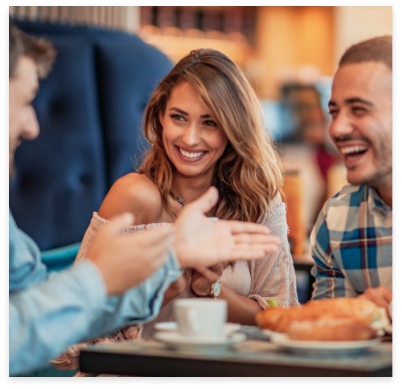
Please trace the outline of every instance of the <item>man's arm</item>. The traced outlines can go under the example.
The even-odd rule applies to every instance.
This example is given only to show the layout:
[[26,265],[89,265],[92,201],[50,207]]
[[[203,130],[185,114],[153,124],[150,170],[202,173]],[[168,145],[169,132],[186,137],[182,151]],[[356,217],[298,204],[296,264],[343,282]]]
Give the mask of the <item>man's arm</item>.
[[[10,213],[9,258],[10,277],[9,298],[9,357],[10,375],[20,374],[40,367],[53,358],[57,357],[67,347],[75,343],[100,336],[126,325],[151,320],[159,312],[164,290],[182,273],[172,251],[168,257],[168,248],[171,244],[171,232],[167,229],[149,232],[136,236],[123,236],[117,233],[121,227],[131,222],[133,218],[121,217],[110,223],[98,236],[98,241],[90,252],[92,261],[87,260],[75,267],[58,273],[47,274],[45,265],[40,261],[40,253],[34,242],[17,227]],[[122,293],[134,285],[139,285],[137,288],[130,289],[122,298],[112,294]]]
[[58,273],[52,273],[47,281],[23,291],[10,293],[9,306],[9,375],[15,375],[34,370],[43,366],[51,359],[60,355],[66,347],[79,342],[105,335],[127,325],[135,324],[153,319],[159,311],[162,303],[164,292],[168,285],[181,274],[175,259],[171,256],[165,265],[139,286],[131,289],[123,296],[115,296],[107,297],[105,286],[98,269],[89,261],[85,260],[72,268]]
[[42,261],[39,249],[32,239],[17,227],[11,212],[9,212],[9,290],[14,291],[24,289],[42,282],[47,278],[47,269],[45,265]]
[[[261,257],[278,249],[277,238],[270,236],[267,228],[251,223],[209,220],[204,214],[217,202],[217,192],[215,188],[209,191],[197,201],[187,207],[187,211],[182,213],[177,227],[181,232],[176,238],[173,245],[180,258],[178,263],[172,250],[167,254],[173,242],[172,238],[176,228],[168,227],[131,235],[121,234],[121,230],[133,223],[133,217],[127,214],[116,218],[98,232],[87,253],[88,260],[72,269],[52,275],[50,279],[24,290],[18,289],[10,292],[10,315],[9,320],[10,342],[10,374],[14,375],[37,368],[47,361],[58,356],[65,348],[75,343],[100,336],[124,326],[153,319],[159,310],[163,299],[163,294],[170,283],[180,276],[182,272],[179,267],[214,264],[226,260],[235,260],[244,253],[244,258]],[[17,261],[19,249],[10,258],[10,270]],[[140,285],[126,293],[122,299],[116,296],[142,281]],[[28,262],[36,259],[25,257]],[[112,296],[106,300],[106,295]]]
[[312,250],[312,256],[315,262],[311,273],[315,278],[312,299],[320,299],[342,297],[355,297],[357,294],[340,269],[333,255],[331,245],[329,232],[326,220],[326,204],[320,213],[311,234],[310,239]]

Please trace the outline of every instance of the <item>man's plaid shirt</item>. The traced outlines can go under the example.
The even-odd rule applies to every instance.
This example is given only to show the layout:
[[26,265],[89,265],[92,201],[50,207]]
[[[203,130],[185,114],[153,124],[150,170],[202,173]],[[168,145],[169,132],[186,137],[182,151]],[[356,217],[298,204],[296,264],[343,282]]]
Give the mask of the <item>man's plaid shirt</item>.
[[313,294],[313,299],[318,299],[340,297],[354,297],[362,293],[368,288],[382,285],[392,289],[392,208],[383,201],[375,189],[366,185],[360,186],[347,185],[341,191],[326,202],[319,216],[311,234],[312,255],[315,263],[311,274],[316,277]]

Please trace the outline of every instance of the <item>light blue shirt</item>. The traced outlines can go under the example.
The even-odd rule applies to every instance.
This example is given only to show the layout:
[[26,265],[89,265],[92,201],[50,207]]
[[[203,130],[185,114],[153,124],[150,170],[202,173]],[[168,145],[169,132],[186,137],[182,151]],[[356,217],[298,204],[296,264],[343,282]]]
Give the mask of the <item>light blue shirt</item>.
[[125,295],[107,297],[105,285],[98,269],[92,262],[85,260],[69,269],[56,273],[47,273],[46,267],[41,261],[40,251],[32,239],[18,228],[10,212],[9,221],[9,376],[27,373],[44,366],[52,359],[58,357],[67,347],[80,342],[108,334],[124,326],[152,320],[160,311],[165,289],[182,274],[174,254],[170,254],[164,266],[136,288],[130,289]]

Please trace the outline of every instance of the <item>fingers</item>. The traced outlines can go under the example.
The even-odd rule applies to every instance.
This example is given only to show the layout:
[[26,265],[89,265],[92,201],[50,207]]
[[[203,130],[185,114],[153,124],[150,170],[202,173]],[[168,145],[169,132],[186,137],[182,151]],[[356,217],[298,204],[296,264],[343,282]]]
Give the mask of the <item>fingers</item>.
[[248,243],[249,244],[266,244],[275,245],[279,247],[281,243],[281,240],[277,237],[269,235],[257,234],[241,233],[234,236],[236,244]]
[[378,291],[387,302],[388,303],[390,303],[392,300],[392,291],[389,289],[383,286],[379,286],[377,289]]
[[194,269],[192,268],[186,268],[184,271],[183,276],[188,280],[193,274]]
[[260,224],[239,221],[219,220],[219,222],[218,223],[222,225],[225,224],[229,226],[231,231],[233,234],[246,233],[252,234],[255,233],[266,234],[264,235],[270,234],[270,232],[269,228]]
[[270,254],[275,254],[279,251],[279,247],[275,245],[256,245],[252,246],[246,245],[239,245],[230,252],[228,260],[234,261],[235,260],[246,260],[261,259]]
[[212,283],[216,281],[219,277],[218,275],[206,267],[195,267],[197,268],[193,268],[202,275],[207,281]]
[[218,200],[219,195],[218,194],[218,190],[214,187],[210,187],[202,196],[195,201],[191,203],[192,204],[188,206],[194,208],[198,210],[203,214],[207,213],[210,209],[212,209]]
[[392,292],[388,289],[384,287],[380,286],[381,287],[367,289],[362,295],[358,296],[360,298],[364,299],[369,300],[376,304],[377,306],[382,307],[387,309],[389,305],[390,301],[392,301]]

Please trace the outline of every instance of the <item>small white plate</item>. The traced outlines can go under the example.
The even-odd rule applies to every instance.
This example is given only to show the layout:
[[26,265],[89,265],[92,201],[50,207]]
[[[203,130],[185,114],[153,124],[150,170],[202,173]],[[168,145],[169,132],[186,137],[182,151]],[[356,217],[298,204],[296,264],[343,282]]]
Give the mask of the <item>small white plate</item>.
[[282,348],[295,353],[312,354],[339,355],[349,355],[363,352],[381,343],[381,338],[377,338],[364,341],[301,341],[288,339],[287,334],[278,334],[271,337],[271,342]]
[[218,339],[214,339],[192,338],[184,336],[174,331],[167,331],[165,332],[159,332],[154,335],[155,339],[159,340],[166,344],[168,347],[187,354],[215,354],[224,352],[233,345],[246,339],[246,335],[239,333],[233,333],[229,336]]
[[[154,325],[154,328],[159,331],[176,331],[178,330],[178,326],[177,322],[159,322]],[[227,336],[241,328],[241,325],[237,323],[226,323],[225,322],[223,331],[225,336]]]

